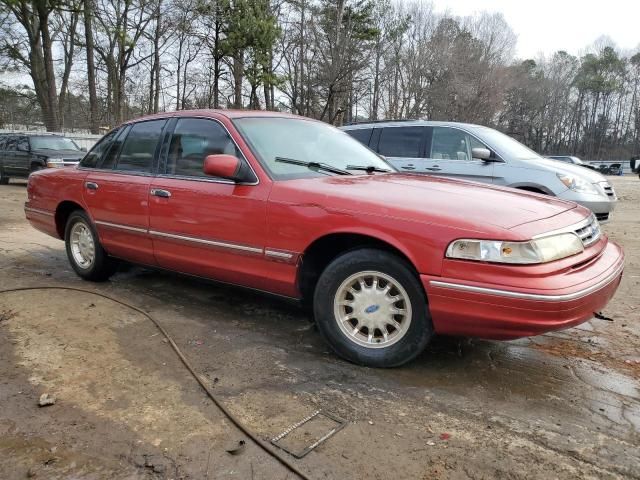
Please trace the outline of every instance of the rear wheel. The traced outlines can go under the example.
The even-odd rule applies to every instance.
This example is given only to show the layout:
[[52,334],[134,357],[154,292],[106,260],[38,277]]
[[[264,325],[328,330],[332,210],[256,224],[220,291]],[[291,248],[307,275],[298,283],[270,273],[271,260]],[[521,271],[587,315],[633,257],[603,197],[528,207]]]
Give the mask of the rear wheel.
[[4,172],[3,168],[1,166],[0,168],[0,185],[7,185],[9,182],[9,178]]
[[109,257],[101,245],[97,234],[89,218],[85,212],[80,210],[77,210],[71,213],[67,221],[65,232],[65,240],[67,255],[72,267],[77,274],[84,279],[92,281],[105,281],[117,270],[117,262],[114,258]]
[[330,263],[322,274],[316,287],[314,298],[314,313],[320,332],[333,350],[340,356],[353,363],[375,367],[395,367],[410,361],[423,351],[433,335],[433,329],[425,295],[419,281],[410,266],[403,259],[385,251],[373,249],[360,249],[343,254]]

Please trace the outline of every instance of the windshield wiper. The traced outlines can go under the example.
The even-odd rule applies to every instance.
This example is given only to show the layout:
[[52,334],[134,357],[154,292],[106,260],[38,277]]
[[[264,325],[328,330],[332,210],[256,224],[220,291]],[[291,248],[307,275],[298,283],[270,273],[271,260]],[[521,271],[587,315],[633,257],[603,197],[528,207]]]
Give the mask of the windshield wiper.
[[365,171],[370,174],[375,172],[386,173],[393,172],[391,171],[393,170],[380,168],[372,165],[367,166],[351,165],[347,165],[346,169],[349,170],[354,170]]
[[283,157],[275,157],[276,162],[286,163],[290,164],[303,166],[307,167],[312,170],[322,170],[341,175],[352,175],[351,173],[345,170],[340,169],[324,163],[318,162],[309,162]]

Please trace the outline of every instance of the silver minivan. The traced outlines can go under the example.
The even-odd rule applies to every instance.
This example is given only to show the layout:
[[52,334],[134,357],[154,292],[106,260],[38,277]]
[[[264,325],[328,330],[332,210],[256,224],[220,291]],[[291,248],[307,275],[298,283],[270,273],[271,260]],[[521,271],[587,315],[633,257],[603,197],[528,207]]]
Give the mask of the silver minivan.
[[341,127],[347,133],[384,157],[400,171],[438,175],[506,186],[549,195],[576,202],[592,210],[601,222],[608,220],[616,205],[617,198],[613,188],[602,174],[583,167],[547,159],[510,137],[493,129],[478,125],[449,122],[421,121],[391,121],[383,122],[362,123]]

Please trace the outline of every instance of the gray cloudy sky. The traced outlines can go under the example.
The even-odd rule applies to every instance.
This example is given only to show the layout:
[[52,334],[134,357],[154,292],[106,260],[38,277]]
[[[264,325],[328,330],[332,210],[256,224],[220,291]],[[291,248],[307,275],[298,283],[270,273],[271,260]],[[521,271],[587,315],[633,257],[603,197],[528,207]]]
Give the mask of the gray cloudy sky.
[[600,37],[604,35],[608,36],[622,49],[636,50],[640,45],[640,0],[487,0],[433,0],[436,12],[448,11],[454,15],[467,16],[479,11],[501,12],[518,37],[517,55],[522,58],[534,57],[539,53],[549,54],[562,49],[574,54],[578,54]]

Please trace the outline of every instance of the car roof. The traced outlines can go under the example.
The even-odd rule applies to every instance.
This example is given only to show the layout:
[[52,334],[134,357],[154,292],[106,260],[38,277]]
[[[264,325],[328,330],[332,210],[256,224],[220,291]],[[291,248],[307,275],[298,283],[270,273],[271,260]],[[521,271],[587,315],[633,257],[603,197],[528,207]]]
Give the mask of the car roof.
[[361,122],[346,125],[340,128],[348,130],[367,128],[378,128],[404,126],[432,126],[478,128],[490,128],[484,126],[475,124],[458,122],[444,121],[418,120],[387,120],[383,121]]
[[289,113],[260,110],[245,110],[223,109],[196,109],[192,110],[184,110],[169,112],[164,112],[145,116],[129,120],[123,123],[123,125],[147,120],[167,118],[196,117],[205,117],[214,118],[218,116],[223,116],[232,119],[253,117],[254,118],[295,118],[307,120],[313,120],[308,118]]
[[46,132],[10,132],[6,133],[0,133],[0,137],[7,137],[11,136],[22,137],[56,137],[67,138],[63,135]]

